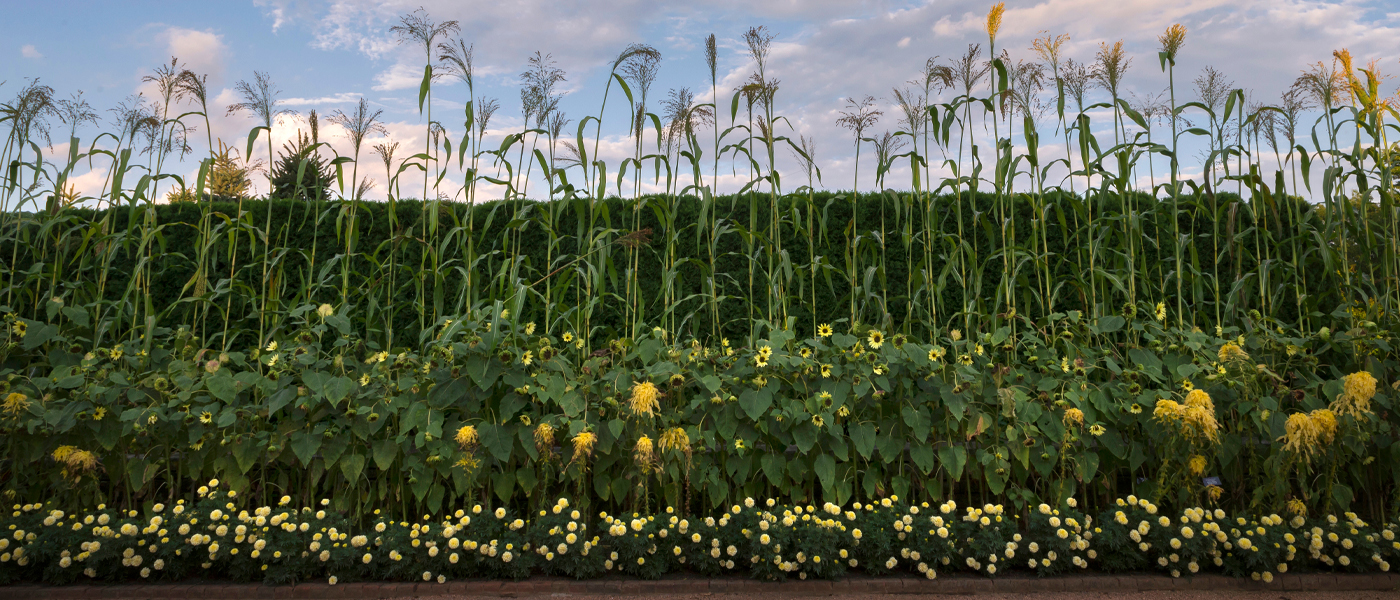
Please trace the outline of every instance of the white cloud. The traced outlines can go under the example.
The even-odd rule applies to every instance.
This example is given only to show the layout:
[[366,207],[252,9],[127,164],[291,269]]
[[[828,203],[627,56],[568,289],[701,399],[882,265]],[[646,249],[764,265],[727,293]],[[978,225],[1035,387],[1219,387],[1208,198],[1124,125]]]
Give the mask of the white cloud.
[[357,93],[343,92],[330,96],[326,96],[315,98],[301,98],[295,97],[282,100],[281,103],[288,106],[301,106],[327,104],[340,104],[357,102],[362,95]]
[[423,77],[423,68],[421,64],[416,66],[411,64],[399,63],[375,76],[376,85],[372,88],[377,91],[390,91],[404,89],[417,89],[421,84]]
[[26,44],[21,49],[21,54],[24,58],[31,59],[40,59],[44,57],[44,55],[38,51],[34,45],[30,44]]
[[210,30],[203,31],[173,26],[168,28],[157,37],[166,43],[168,52],[171,56],[178,57],[186,67],[197,73],[209,75],[212,81],[221,81],[225,71],[228,48],[223,40],[223,36]]

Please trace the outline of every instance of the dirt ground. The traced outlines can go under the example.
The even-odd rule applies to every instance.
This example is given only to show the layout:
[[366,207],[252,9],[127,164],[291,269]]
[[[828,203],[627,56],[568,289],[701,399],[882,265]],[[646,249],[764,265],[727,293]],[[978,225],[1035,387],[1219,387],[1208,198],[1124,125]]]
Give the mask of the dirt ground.
[[[1227,598],[1231,600],[1383,600],[1400,599],[1400,591],[1334,591],[1312,592],[1248,591],[1146,591],[1142,592],[1055,592],[1014,594],[982,593],[971,595],[977,600],[1223,600]],[[565,598],[583,600],[600,600],[617,597],[624,597],[630,600],[734,600],[753,597],[747,594],[721,594],[715,593],[636,595],[615,596],[611,595],[542,593],[515,597],[528,599]],[[798,600],[815,599],[862,600],[868,598],[911,600],[948,600],[959,596],[944,594],[852,594],[842,593],[822,595],[772,593],[763,595],[763,600]],[[452,596],[440,596],[439,598],[457,600]],[[463,597],[462,600],[479,596]]]

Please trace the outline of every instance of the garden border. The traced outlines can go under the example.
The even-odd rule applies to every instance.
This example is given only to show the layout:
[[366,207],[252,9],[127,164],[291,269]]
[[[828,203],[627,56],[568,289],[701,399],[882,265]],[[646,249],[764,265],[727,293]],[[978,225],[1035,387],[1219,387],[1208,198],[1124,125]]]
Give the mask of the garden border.
[[19,585],[0,587],[0,597],[17,600],[44,599],[88,600],[181,598],[224,599],[344,599],[357,600],[443,596],[512,597],[540,594],[563,595],[720,594],[752,594],[767,593],[822,595],[849,594],[1006,594],[1056,592],[1130,592],[1179,590],[1208,591],[1387,591],[1400,589],[1400,574],[1386,573],[1339,574],[1331,573],[1280,574],[1270,583],[1215,574],[1176,578],[1147,573],[1123,574],[1093,574],[1039,578],[1031,575],[1004,576],[994,579],[969,575],[951,575],[932,580],[914,576],[848,577],[833,581],[812,580],[772,583],[743,578],[711,578],[683,575],[652,581],[621,578],[579,581],[554,577],[536,577],[521,581],[477,580],[452,581],[445,583],[366,582],[331,585],[321,581],[279,586],[234,583],[78,585],[61,586]]

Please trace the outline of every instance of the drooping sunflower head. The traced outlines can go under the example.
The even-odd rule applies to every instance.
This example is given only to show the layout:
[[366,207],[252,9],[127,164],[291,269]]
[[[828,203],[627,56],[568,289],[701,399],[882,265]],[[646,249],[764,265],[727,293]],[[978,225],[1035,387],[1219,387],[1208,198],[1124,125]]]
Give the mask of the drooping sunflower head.
[[1062,420],[1066,426],[1082,426],[1084,422],[1084,412],[1078,408],[1071,407],[1065,410]]
[[1157,402],[1153,413],[1156,420],[1167,422],[1174,422],[1181,419],[1184,407],[1180,404],[1170,399],[1162,399]]
[[461,447],[465,449],[478,444],[478,436],[477,429],[472,425],[464,425],[458,429],[454,439]]
[[6,397],[3,403],[3,407],[0,407],[5,413],[13,415],[28,409],[31,403],[29,399],[25,394],[18,392],[11,392]]
[[1331,443],[1335,438],[1338,428],[1338,424],[1335,413],[1331,410],[1327,409],[1318,409],[1311,412],[1309,415],[1310,420],[1315,424],[1318,434],[1318,440],[1323,444]]
[[573,448],[574,448],[573,460],[577,461],[581,458],[585,458],[591,455],[592,450],[597,438],[596,434],[590,431],[584,431],[575,435],[572,439]]
[[1203,390],[1198,389],[1194,389],[1187,393],[1185,400],[1185,405],[1189,407],[1199,407],[1213,410],[1213,403],[1208,393]]
[[673,427],[663,432],[659,439],[659,446],[662,451],[675,450],[680,450],[688,452],[690,448],[690,441],[688,435],[684,429],[680,427]]
[[1183,432],[1186,436],[1195,440],[1213,443],[1218,442],[1218,434],[1219,426],[1214,411],[1202,406],[1186,406],[1182,413]]
[[1284,451],[1301,457],[1306,461],[1310,460],[1312,453],[1317,449],[1321,435],[1318,423],[1307,413],[1294,413],[1285,421]]
[[636,416],[654,417],[659,408],[659,400],[660,392],[656,385],[648,381],[639,381],[632,386],[629,407],[632,413]]
[[546,422],[542,422],[536,426],[534,434],[536,445],[541,451],[546,451],[551,450],[554,442],[555,429],[552,425]]
[[1339,414],[1362,417],[1371,413],[1370,402],[1376,392],[1376,379],[1367,371],[1360,371],[1342,377],[1343,393],[1332,404],[1333,411]]
[[1288,501],[1287,506],[1288,511],[1296,516],[1305,516],[1307,512],[1307,504],[1300,499],[1295,498]]
[[1199,476],[1203,474],[1207,466],[1207,459],[1201,455],[1193,455],[1188,462],[1188,469],[1193,476]]
[[653,441],[648,436],[644,435],[639,438],[634,447],[634,457],[639,465],[645,470],[654,462],[655,457]]
[[1218,360],[1223,363],[1243,362],[1249,360],[1249,355],[1241,346],[1234,342],[1227,342],[1222,346],[1218,352]]

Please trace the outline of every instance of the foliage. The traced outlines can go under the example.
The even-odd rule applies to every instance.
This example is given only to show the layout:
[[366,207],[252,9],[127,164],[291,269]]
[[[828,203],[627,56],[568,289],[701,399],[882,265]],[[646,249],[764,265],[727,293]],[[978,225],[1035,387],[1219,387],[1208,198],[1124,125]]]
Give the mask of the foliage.
[[[1308,336],[1265,320],[1248,330],[1181,330],[1159,320],[1058,314],[1033,322],[1021,316],[993,332],[967,338],[958,330],[926,343],[868,328],[802,338],[773,327],[751,348],[678,343],[660,328],[591,353],[571,331],[556,339],[500,307],[438,322],[420,350],[381,350],[361,337],[348,315],[327,305],[294,308],[296,325],[262,346],[239,351],[210,348],[189,330],[154,327],[141,339],[92,346],[94,316],[55,300],[45,322],[7,316],[4,349],[3,485],[21,496],[132,506],[217,478],[260,500],[291,490],[333,498],[338,509],[360,518],[387,497],[399,498],[406,517],[483,496],[535,506],[543,498],[568,493],[586,510],[641,511],[657,506],[722,508],[747,495],[846,505],[854,499],[960,497],[976,503],[1005,499],[1016,509],[1079,491],[1092,508],[1125,491],[1178,506],[1211,501],[1240,509],[1297,501],[1307,509],[1389,514],[1396,485],[1392,412],[1393,363],[1377,358],[1391,336],[1360,314],[1337,314],[1351,326]],[[1308,439],[1290,423],[1323,410],[1336,416]]]
[[[896,496],[850,506],[759,503],[750,497],[713,517],[686,516],[669,509],[656,515],[586,515],[563,497],[533,513],[480,503],[408,521],[376,515],[360,527],[329,507],[330,500],[298,507],[289,495],[260,506],[215,481],[201,487],[193,501],[147,504],[141,510],[121,511],[102,505],[66,511],[51,502],[17,505],[0,523],[11,534],[0,540],[0,584],[28,581],[61,584],[88,581],[177,581],[191,577],[220,577],[273,584],[322,579],[334,584],[356,580],[444,582],[468,577],[522,578],[538,573],[585,579],[615,572],[651,580],[684,568],[703,573],[744,573],[763,580],[834,579],[853,569],[869,574],[914,573],[932,580],[940,573],[971,571],[992,577],[1027,568],[1039,574],[1112,566],[1110,552],[1120,552],[1177,577],[1218,569],[1226,574],[1271,582],[1275,574],[1291,570],[1386,571],[1400,552],[1395,523],[1373,526],[1354,516],[1284,520],[1277,515],[1228,517],[1223,510],[1189,506],[1174,520],[1145,499],[1117,499],[1119,519],[1098,520],[1077,511],[1074,496],[1015,515],[999,504],[961,509],[952,499],[938,505],[908,502]],[[1137,547],[1109,550],[1099,540],[1125,532],[1142,541]],[[1144,516],[1135,526],[1125,523],[1124,510]]]
[[[331,201],[319,207],[299,201],[244,200],[241,204],[217,201],[205,207],[190,204],[104,211],[69,210],[74,226],[64,230],[65,239],[101,234],[105,222],[120,230],[149,217],[162,224],[159,237],[170,247],[209,247],[206,269],[219,276],[257,264],[264,248],[199,233],[205,210],[242,219],[222,226],[223,232],[272,219],[275,233],[271,251],[281,255],[282,276],[268,275],[277,285],[270,298],[285,306],[306,300],[357,306],[349,315],[356,330],[367,331],[383,346],[390,324],[401,344],[417,339],[439,303],[446,315],[470,308],[467,285],[473,277],[504,273],[513,259],[527,266],[547,264],[553,244],[556,264],[576,251],[569,240],[556,240],[553,233],[571,227],[577,203],[493,202],[476,205],[443,203],[436,207],[407,199],[388,203]],[[748,308],[766,306],[770,291],[756,286],[751,298],[740,285],[754,273],[741,236],[724,237],[712,247],[718,257],[710,263],[708,245],[679,244],[673,254],[682,278],[668,279],[666,238],[687,238],[706,226],[704,219],[719,215],[727,221],[747,222],[749,206],[742,196],[720,196],[708,214],[701,199],[687,196],[676,199],[666,220],[644,211],[636,224],[652,236],[636,248],[620,240],[597,248],[583,260],[599,267],[631,265],[639,275],[632,302],[598,302],[592,305],[590,349],[630,332],[633,313],[681,316],[682,335],[716,343],[723,338],[743,340],[753,333]],[[78,263],[50,292],[78,305],[96,301],[122,311],[136,309],[123,300],[145,264],[153,268],[145,280],[160,323],[187,326],[211,336],[223,329],[222,320],[195,320],[203,305],[224,305],[231,335],[255,331],[264,313],[255,295],[231,295],[214,287],[214,297],[195,298],[186,286],[200,266],[188,253],[164,253],[149,257],[133,248],[114,247],[104,263],[84,263],[74,254],[81,246],[57,245],[61,255]],[[795,263],[826,260],[846,251],[844,224],[853,217],[860,225],[854,235],[879,237],[880,212],[890,212],[889,228],[920,230],[926,226],[921,214],[902,211],[905,194],[863,194],[853,206],[837,194],[821,192],[809,200],[828,217],[808,230],[786,229],[781,243]],[[390,302],[384,295],[394,289],[396,298],[415,297],[417,281],[407,278],[391,286],[384,268],[390,262],[416,265],[422,258],[421,236],[432,223],[423,219],[425,209],[435,210],[438,222],[456,242],[437,247],[441,296],[421,305],[415,301]],[[553,276],[539,271],[518,282],[515,295],[491,287],[526,318],[546,326],[545,317],[563,318],[569,313],[547,312],[538,301],[550,282],[556,303],[587,292],[588,283],[574,270],[595,268],[565,262]],[[804,301],[787,306],[792,330],[809,337],[819,323],[850,323],[848,280],[834,273],[803,292]],[[921,337],[953,327],[967,329],[962,316],[930,322],[914,298],[931,298],[940,306],[958,305],[961,292],[948,285],[935,297],[930,290],[891,293],[883,309],[897,326],[887,329]],[[1239,292],[1217,300],[1212,293],[1186,291],[1192,311],[1177,315],[1174,286],[1164,286],[1134,310],[1152,314],[1160,302],[1172,320],[1212,328],[1217,304],[1222,314],[1241,313],[1254,304],[1253,295]],[[1346,302],[1345,288],[1321,285],[1306,291],[1300,308],[1291,301],[1277,307],[1276,319],[1288,323]],[[967,216],[994,208],[994,197],[942,194],[928,198],[931,213],[950,220],[960,201]],[[918,256],[929,250],[916,238],[906,248],[916,259],[890,255],[883,270],[891,280],[920,279]],[[0,241],[0,254],[17,253],[16,265],[52,265],[40,250],[24,244],[15,249]],[[1300,221],[1279,224],[1288,233],[1303,236],[1320,222],[1316,207],[1301,203]],[[1070,251],[1080,241],[1078,232],[1055,228],[1043,240],[1056,252]],[[1256,257],[1234,253],[1222,260],[1222,269],[1251,273],[1261,268]],[[357,245],[373,251],[349,256],[323,249],[339,247],[353,217]],[[701,301],[711,276],[721,283],[720,314],[711,314]],[[994,236],[980,234],[968,236],[969,249],[984,254],[997,252]],[[1088,313],[1087,296],[1061,293],[1060,309]],[[530,210],[538,225],[514,232],[509,215],[518,210]],[[1048,273],[1056,280],[1069,281],[1082,275],[1072,263],[1061,263]],[[599,209],[613,214],[629,211],[630,201],[614,197],[598,203]],[[1207,216],[1182,215],[1182,228],[1200,230],[1212,226]],[[319,274],[335,272],[347,266],[348,292]],[[993,270],[980,273],[983,290],[1001,286],[1001,274]],[[1133,200],[1140,208],[1167,209],[1170,204],[1140,195]],[[808,199],[794,198],[780,201],[780,211],[803,211]],[[1145,248],[1143,255],[1151,265],[1171,260],[1169,253]],[[939,273],[957,266],[945,257],[934,256],[929,264]],[[1013,201],[1018,215],[1029,216],[1035,207],[1027,198]],[[1315,257],[1331,249],[1310,246],[1325,239],[1308,237],[1303,250]],[[261,274],[248,272],[247,285],[266,290]],[[1201,238],[1193,253],[1210,253],[1210,238]],[[770,219],[767,205],[758,205],[756,220]],[[550,328],[557,337],[567,322],[556,320]],[[96,293],[103,278],[109,282],[100,298]],[[680,301],[667,303],[667,287]],[[646,197],[646,202],[669,202],[663,197]],[[28,307],[32,319],[42,307]],[[1112,210],[1111,198],[1098,208]],[[553,213],[556,225],[544,227]],[[1291,298],[1295,288],[1280,291]]]

